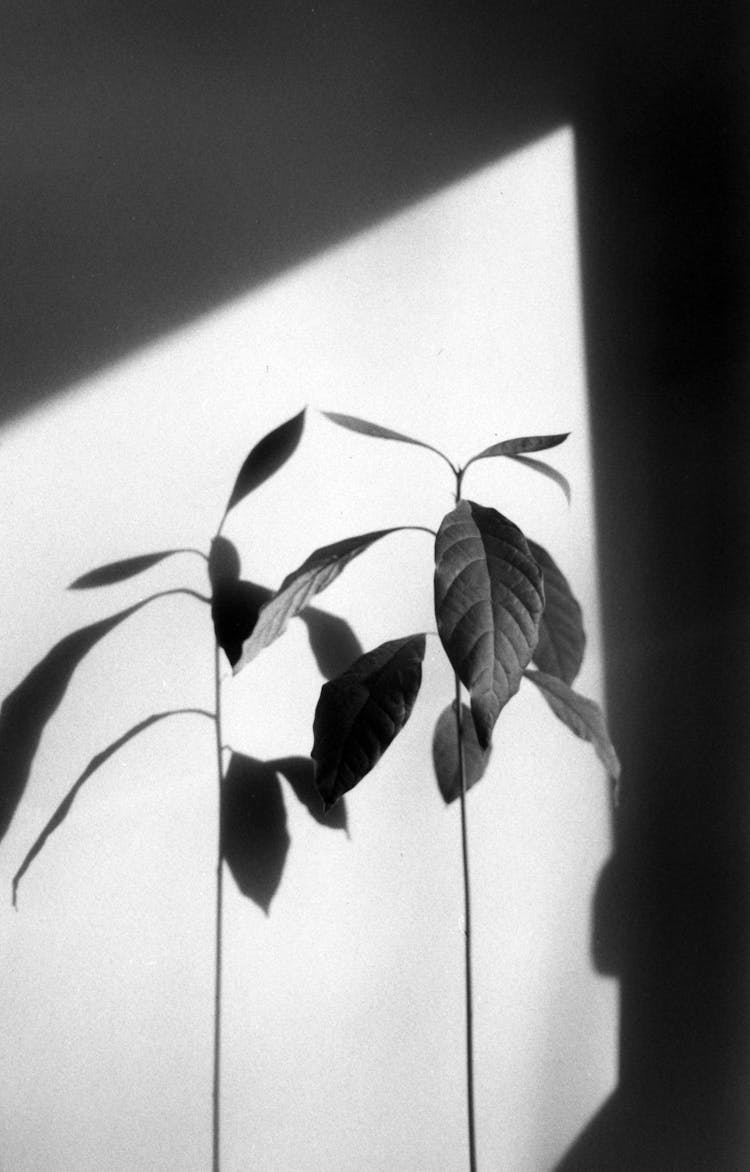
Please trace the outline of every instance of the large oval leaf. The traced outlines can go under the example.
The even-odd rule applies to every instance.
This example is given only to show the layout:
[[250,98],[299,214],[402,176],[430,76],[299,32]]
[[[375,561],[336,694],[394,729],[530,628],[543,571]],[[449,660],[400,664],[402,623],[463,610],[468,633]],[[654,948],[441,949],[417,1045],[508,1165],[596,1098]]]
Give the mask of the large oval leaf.
[[342,799],[331,809],[326,812],[315,784],[315,768],[311,759],[304,757],[287,757],[275,759],[267,763],[287,781],[295,796],[317,823],[324,827],[343,830],[348,834],[346,802]]
[[435,610],[440,638],[455,672],[470,692],[472,712],[481,748],[489,747],[493,727],[504,705],[516,693],[537,642],[539,623],[543,608],[542,574],[519,527],[497,511],[464,499],[442,520],[435,543]]
[[245,641],[240,658],[234,666],[235,673],[240,670],[283,633],[291,619],[297,615],[307,604],[311,597],[319,593],[333,581],[354,558],[382,537],[398,530],[392,528],[351,537],[314,551],[305,562],[285,578],[279,590],[261,610],[251,635]]
[[356,417],[334,412],[322,412],[324,416],[341,427],[370,437],[396,441],[420,447],[431,451],[438,455],[452,467],[452,463],[442,451],[429,444],[401,433],[361,419]]
[[620,763],[609,735],[603,713],[595,702],[575,692],[555,676],[539,671],[526,671],[525,676],[539,688],[553,711],[575,735],[591,743],[610,776],[617,782],[620,775]]
[[242,465],[225,511],[225,515],[252,491],[278,471],[294,452],[302,435],[304,424],[305,408],[299,413],[267,434],[251,451]]
[[[433,763],[439,789],[446,803],[451,803],[461,796],[461,781],[455,700],[443,710],[436,724],[432,745]],[[485,749],[480,746],[470,709],[463,703],[461,709],[461,734],[463,745],[464,775],[466,792],[484,775],[492,751],[491,746]]]
[[221,797],[221,833],[222,853],[241,892],[256,903],[267,914],[281,879],[290,842],[286,813],[280,782],[272,765],[234,752],[222,782]]
[[406,723],[419,690],[425,646],[424,633],[387,642],[358,659],[346,672],[323,686],[314,717],[314,743],[311,755],[315,763],[315,783],[327,810],[344,794],[354,787],[371,770]]
[[107,564],[90,571],[79,577],[70,584],[69,589],[85,589],[115,584],[135,576],[157,564],[168,557],[181,553],[195,553],[203,556],[200,551],[184,548],[167,550],[145,555],[140,555]]
[[568,685],[572,684],[581,667],[586,641],[581,608],[573,594],[567,580],[548,552],[540,545],[529,539],[528,544],[534,558],[542,570],[544,587],[545,605],[539,627],[539,638],[532,657],[533,661],[542,672],[558,677]]

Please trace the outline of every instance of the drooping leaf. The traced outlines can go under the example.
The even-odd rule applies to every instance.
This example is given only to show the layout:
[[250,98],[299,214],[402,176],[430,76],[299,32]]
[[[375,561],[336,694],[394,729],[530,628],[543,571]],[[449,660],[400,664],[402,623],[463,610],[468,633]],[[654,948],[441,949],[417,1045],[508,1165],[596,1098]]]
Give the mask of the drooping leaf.
[[549,435],[520,437],[502,441],[486,448],[470,458],[464,468],[481,459],[505,456],[511,456],[544,450],[557,446],[563,442],[570,433],[561,433]]
[[275,770],[270,764],[233,752],[222,783],[221,800],[221,831],[222,853],[241,892],[256,903],[267,914],[281,879],[290,842],[282,790]]
[[396,441],[420,447],[432,451],[450,464],[452,463],[442,451],[427,443],[398,432],[350,415],[333,412],[321,412],[324,416],[336,424],[347,429],[370,437]]
[[352,537],[314,551],[300,566],[286,577],[278,591],[262,609],[250,637],[245,640],[241,656],[234,668],[235,674],[283,633],[291,619],[301,612],[313,596],[319,593],[333,581],[353,559],[382,537],[398,530],[391,528]]
[[296,797],[318,823],[324,827],[343,830],[348,833],[346,804],[343,798],[332,808],[326,811],[315,785],[315,777],[314,764],[310,758],[302,757],[287,757],[272,760],[268,764],[288,782]]
[[302,435],[304,424],[305,408],[302,411],[270,432],[254,446],[242,465],[227,505],[225,515],[243,499],[278,471],[294,452]]
[[455,672],[470,692],[472,713],[480,746],[485,749],[490,745],[493,727],[504,705],[516,693],[537,642],[539,623],[543,608],[542,574],[519,527],[498,512],[464,499],[442,520],[435,543],[435,609],[439,636]]
[[568,504],[571,503],[572,496],[570,484],[565,476],[556,469],[543,461],[520,455],[510,455],[509,458],[537,472],[551,480],[561,488]]
[[558,677],[570,686],[579,672],[583,659],[586,641],[581,608],[573,594],[567,580],[548,552],[536,542],[527,539],[531,553],[543,572],[545,604],[539,627],[539,639],[532,657],[533,661],[542,672]]
[[73,581],[68,588],[73,589],[85,589],[115,584],[135,576],[157,564],[161,561],[176,554],[197,551],[179,548],[167,550],[145,555],[136,556],[104,565],[88,572]]
[[315,763],[315,783],[327,810],[344,794],[354,787],[373,767],[406,723],[419,690],[426,636],[419,634],[386,642],[358,659],[346,672],[323,686],[314,717],[314,743],[311,755]]
[[50,836],[62,823],[67,816],[79,791],[88,779],[118,751],[129,741],[157,722],[176,715],[198,714],[214,719],[211,713],[201,709],[190,708],[163,711],[152,715],[139,722],[92,758],[59,805],[25,856],[12,881],[13,905],[16,905],[17,889],[21,879]]
[[538,671],[526,671],[524,675],[539,688],[552,710],[575,735],[592,743],[597,754],[612,779],[618,781],[620,774],[620,764],[615,750],[610,739],[603,713],[595,702],[575,692],[557,677]]
[[309,643],[317,664],[318,669],[325,679],[331,679],[345,671],[358,658],[363,654],[363,649],[350,625],[341,617],[313,607],[309,607],[298,616],[307,628]]
[[[456,701],[443,710],[436,723],[432,747],[434,768],[439,789],[447,805],[461,796],[461,785],[456,714]],[[492,750],[491,746],[483,750],[478,741],[475,726],[469,707],[461,703],[461,728],[463,748],[465,787],[467,791],[482,778],[486,770]]]

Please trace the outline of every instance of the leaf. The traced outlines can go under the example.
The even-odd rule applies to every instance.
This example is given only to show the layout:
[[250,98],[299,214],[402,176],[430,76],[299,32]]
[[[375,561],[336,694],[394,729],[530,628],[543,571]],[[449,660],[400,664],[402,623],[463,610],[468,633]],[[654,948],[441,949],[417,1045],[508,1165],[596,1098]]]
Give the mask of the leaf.
[[349,430],[371,437],[396,441],[417,446],[431,451],[438,455],[452,466],[451,462],[443,452],[429,444],[395,431],[349,415],[332,412],[321,412],[324,416],[336,424]]
[[480,459],[504,456],[511,456],[548,449],[560,445],[571,433],[558,434],[528,437],[521,437],[505,440],[490,446],[473,456],[467,462],[463,471],[471,464]]
[[376,541],[404,526],[372,532],[346,539],[314,551],[304,563],[286,577],[278,591],[262,609],[251,635],[244,643],[241,657],[234,667],[235,673],[240,670],[283,633],[291,619],[297,615],[307,604],[311,597],[319,593],[341,574],[346,565]]
[[559,486],[565,495],[567,503],[570,505],[572,497],[571,487],[566,477],[556,469],[543,461],[520,455],[511,455],[509,458],[547,477]]
[[70,584],[69,589],[86,589],[114,584],[132,577],[150,568],[165,559],[176,554],[195,551],[183,549],[172,549],[145,555],[141,555],[113,562],[90,571],[78,578]]
[[324,827],[344,830],[348,835],[346,806],[344,798],[333,807],[326,811],[321,798],[315,786],[314,765],[309,757],[286,757],[272,760],[268,763],[270,767],[283,776],[290,786],[296,797],[318,823]]
[[480,746],[485,750],[490,744],[493,727],[503,707],[519,688],[522,675],[536,645],[543,604],[542,574],[519,527],[495,510],[464,499],[442,520],[435,543],[435,608],[438,632],[452,666],[471,694],[471,709]]
[[533,661],[542,672],[558,677],[568,685],[572,684],[580,669],[583,659],[586,641],[581,608],[573,594],[566,579],[548,552],[534,541],[527,539],[531,553],[543,572],[545,604],[539,627],[539,639],[532,657]]
[[285,807],[280,783],[272,765],[234,752],[222,782],[221,799],[221,831],[222,853],[241,892],[259,906],[267,914],[281,879],[290,842]]
[[[456,714],[456,701],[443,710],[436,724],[432,747],[434,768],[439,789],[447,805],[460,797],[461,789]],[[492,750],[491,746],[485,749],[480,746],[470,709],[463,703],[461,709],[461,724],[464,759],[465,788],[467,792],[484,775]]]
[[16,902],[17,889],[21,879],[34,859],[38,855],[50,836],[62,823],[67,816],[79,791],[87,780],[121,748],[129,741],[152,725],[168,717],[179,715],[196,714],[203,715],[213,720],[213,715],[201,709],[178,709],[155,713],[141,721],[93,757],[78,778],[45,826],[24,858],[12,881],[12,898],[14,907]]
[[315,783],[327,810],[344,794],[354,787],[375,765],[385,750],[405,725],[419,690],[425,646],[425,634],[418,634],[384,643],[360,658],[344,674],[323,685],[314,718],[314,743],[311,755],[315,763]]
[[525,671],[525,676],[539,688],[553,711],[576,736],[592,743],[597,754],[612,779],[619,780],[621,767],[615,750],[611,742],[603,713],[595,702],[575,692],[555,676],[539,671]]
[[291,456],[297,447],[303,431],[305,408],[300,413],[267,434],[251,451],[242,465],[225,511],[225,515],[245,497],[278,471]]

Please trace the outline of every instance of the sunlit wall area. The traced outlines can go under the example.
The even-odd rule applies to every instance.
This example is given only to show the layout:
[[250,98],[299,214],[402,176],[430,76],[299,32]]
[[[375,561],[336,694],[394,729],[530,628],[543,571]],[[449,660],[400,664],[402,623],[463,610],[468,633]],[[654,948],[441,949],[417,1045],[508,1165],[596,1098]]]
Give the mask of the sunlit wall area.
[[[570,431],[570,438],[548,458],[573,484],[570,508],[556,485],[509,461],[482,461],[466,473],[465,495],[503,511],[555,556],[584,608],[589,646],[576,689],[600,701],[603,695],[592,484],[581,331],[572,135],[566,129],[453,186],[100,376],[10,427],[3,435],[3,696],[67,633],[122,609],[147,594],[180,586],[206,591],[205,567],[194,554],[179,555],[124,583],[90,592],[65,592],[69,581],[102,562],[176,546],[208,548],[241,461],[260,436],[308,404],[306,431],[292,461],[231,513],[225,532],[241,550],[243,576],[273,587],[315,548],[352,534],[399,525],[436,526],[452,505],[451,471],[429,451],[362,437],[334,427],[317,409],[358,414],[442,448],[456,463],[503,437]],[[431,739],[436,718],[452,697],[452,677],[436,638],[429,638],[422,690],[407,726],[373,773],[348,797],[349,835],[318,825],[287,788],[285,795],[291,847],[268,918],[226,881],[222,1120],[223,1167],[302,1172],[343,1168],[437,1172],[466,1168],[462,910],[459,811],[442,803],[431,770]],[[4,1159],[13,1170],[204,1169],[210,1159],[214,876],[217,824],[216,765],[211,725],[199,717],[181,716],[142,733],[93,776],[20,885],[18,911],[1,911],[5,979],[1,1108]],[[490,770],[468,799],[474,914],[477,1123],[480,1167],[529,1172],[551,1167],[614,1084],[616,1053],[616,986],[593,972],[589,952],[590,905],[596,876],[609,848],[607,782],[590,746],[572,737],[527,683],[498,721]],[[154,710],[213,704],[212,633],[207,608],[193,597],[175,595],[155,602],[114,629],[87,655],[43,732],[26,792],[0,853],[5,889],[36,834],[93,755]],[[260,760],[310,753],[312,715],[322,681],[300,622],[223,689],[227,744]],[[349,621],[364,648],[420,630],[433,631],[431,538],[409,530],[389,537],[355,560],[319,601]]]

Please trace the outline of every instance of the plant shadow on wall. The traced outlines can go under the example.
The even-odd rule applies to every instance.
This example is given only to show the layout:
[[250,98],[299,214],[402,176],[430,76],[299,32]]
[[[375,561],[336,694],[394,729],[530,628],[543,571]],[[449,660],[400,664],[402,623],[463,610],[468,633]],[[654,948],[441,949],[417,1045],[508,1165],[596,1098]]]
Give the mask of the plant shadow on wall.
[[[318,549],[285,578],[277,592],[241,578],[239,551],[221,532],[229,512],[289,459],[301,440],[305,411],[273,430],[253,448],[242,467],[208,552],[188,547],[162,550],[93,569],[72,583],[73,590],[101,588],[132,577],[175,555],[191,555],[205,561],[211,595],[187,586],[155,593],[103,620],[63,638],[4,701],[0,710],[0,758],[4,779],[0,796],[0,836],[4,835],[21,800],[44,728],[59,706],[77,665],[102,638],[142,607],[177,593],[210,608],[214,634],[215,708],[181,707],[149,714],[92,758],[28,850],[13,879],[13,901],[24,873],[66,817],[83,785],[126,743],[159,722],[176,716],[208,720],[214,729],[220,801],[216,883],[212,1165],[220,1169],[220,1122],[223,869],[226,862],[241,892],[267,913],[282,877],[289,845],[284,787],[321,826],[348,831],[344,796],[370,772],[407,722],[420,689],[427,635],[439,637],[454,673],[455,695],[436,718],[431,759],[443,801],[460,805],[464,909],[464,965],[468,1163],[472,1172],[477,1168],[474,1090],[471,908],[466,792],[483,777],[490,757],[493,728],[502,710],[526,679],[539,689],[554,713],[575,735],[591,742],[615,788],[621,770],[600,707],[571,688],[583,661],[585,638],[581,608],[554,558],[503,514],[462,496],[464,477],[474,461],[507,457],[553,480],[570,498],[570,486],[558,470],[529,454],[559,446],[566,434],[511,438],[481,450],[461,467],[428,443],[350,416],[325,412],[331,422],[363,436],[428,448],[449,466],[454,479],[455,507],[442,518],[437,531],[409,524],[353,536]],[[295,617],[304,621],[320,673],[326,678],[314,716],[312,753],[260,760],[232,750],[222,737],[222,655],[237,674],[280,636]],[[309,605],[353,560],[387,535],[402,530],[425,531],[435,539],[434,587],[436,630],[393,638],[365,653],[345,620]]]

